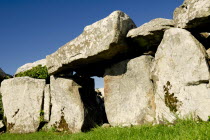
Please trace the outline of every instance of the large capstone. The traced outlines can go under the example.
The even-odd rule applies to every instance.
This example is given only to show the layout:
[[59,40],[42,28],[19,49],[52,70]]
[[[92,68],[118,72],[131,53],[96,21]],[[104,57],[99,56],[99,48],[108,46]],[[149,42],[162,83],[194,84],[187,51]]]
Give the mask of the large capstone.
[[137,125],[146,123],[150,123],[154,122],[155,114],[154,94],[153,89],[153,84],[150,78],[150,71],[152,63],[153,57],[144,55],[130,60],[126,60],[118,63],[106,69],[104,80],[104,92],[105,106],[108,122],[113,126],[118,126],[118,125],[122,126]]
[[35,79],[27,77],[18,77],[20,78],[16,78],[5,80],[1,83],[1,88],[2,98],[3,102],[4,112],[7,122],[7,130],[12,133],[26,133],[35,132],[37,131],[40,124],[40,114],[43,101],[43,96],[45,85],[45,80]]
[[155,92],[156,114],[156,120],[160,123],[163,121],[173,122],[177,117],[184,118],[192,117],[201,119],[205,121],[209,119],[210,113],[210,89],[208,86],[210,74],[207,62],[207,56],[206,51],[202,44],[197,41],[191,34],[191,33],[183,29],[173,28],[166,31],[164,35],[163,39],[159,47],[155,56],[155,60],[153,70],[153,76],[152,76],[155,86]]
[[146,23],[139,27],[131,30],[128,32],[127,37],[130,38],[133,43],[136,44],[137,48],[135,49],[138,49],[144,52],[147,51],[153,51],[155,52],[163,37],[164,31],[172,27],[174,27],[174,21],[169,19],[157,18],[158,19],[154,19],[147,23]]
[[181,28],[186,28],[188,29],[192,28],[196,28],[196,30],[200,29],[204,31],[209,31],[210,17],[210,1],[208,0],[185,0],[183,4],[179,7],[175,9],[174,14],[174,16],[175,26]]
[[50,128],[54,128],[58,130],[59,131],[68,131],[74,133],[82,131],[92,127],[97,124],[96,120],[100,121],[100,117],[97,116],[98,111],[96,107],[96,95],[94,89],[94,83],[93,79],[88,78],[86,79],[82,79],[78,77],[73,79],[62,78],[60,77],[51,76],[50,78],[51,100],[51,106],[52,104],[51,110],[50,121],[47,127]]
[[128,46],[125,40],[127,32],[132,28],[136,27],[132,20],[124,13],[120,11],[115,11],[105,18],[93,24],[86,27],[85,28],[82,34],[73,40],[69,42],[60,48],[54,53],[46,57],[47,61],[47,66],[49,74],[53,74],[62,73],[66,70],[74,70],[78,68],[90,66],[90,64],[94,64],[100,62],[100,63],[104,62],[109,61],[114,58],[121,58],[122,54],[126,54],[129,47]]

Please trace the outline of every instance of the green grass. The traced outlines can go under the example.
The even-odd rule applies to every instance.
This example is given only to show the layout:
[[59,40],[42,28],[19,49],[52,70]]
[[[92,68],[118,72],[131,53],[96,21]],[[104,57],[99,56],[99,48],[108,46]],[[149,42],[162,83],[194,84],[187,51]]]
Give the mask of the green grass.
[[32,78],[43,79],[47,79],[49,76],[48,71],[46,66],[39,65],[35,67],[34,67],[31,69],[24,72],[21,72],[15,75],[15,77],[21,77],[28,76]]
[[94,129],[91,131],[84,133],[71,134],[54,132],[47,132],[41,131],[36,133],[26,134],[11,134],[7,133],[0,135],[0,140],[143,140],[197,140],[210,139],[210,122],[201,122],[197,123],[193,121],[189,120],[184,120],[186,121],[180,121],[175,124],[177,125],[153,125],[155,126],[150,125],[136,126],[128,128],[113,127],[111,128],[103,128],[99,127]]

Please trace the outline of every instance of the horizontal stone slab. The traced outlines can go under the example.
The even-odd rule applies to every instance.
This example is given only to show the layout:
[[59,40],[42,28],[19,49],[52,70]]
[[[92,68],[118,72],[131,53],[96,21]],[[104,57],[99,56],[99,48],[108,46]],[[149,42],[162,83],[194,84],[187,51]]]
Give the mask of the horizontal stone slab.
[[130,29],[136,27],[134,23],[129,16],[124,13],[120,11],[115,11],[105,18],[93,24],[88,26],[84,29],[83,33],[73,40],[69,42],[60,48],[54,53],[46,57],[47,61],[47,66],[49,74],[61,73],[66,70],[79,68],[84,67],[88,65],[109,60],[122,54],[127,52],[128,46],[125,40],[126,39],[126,35]]

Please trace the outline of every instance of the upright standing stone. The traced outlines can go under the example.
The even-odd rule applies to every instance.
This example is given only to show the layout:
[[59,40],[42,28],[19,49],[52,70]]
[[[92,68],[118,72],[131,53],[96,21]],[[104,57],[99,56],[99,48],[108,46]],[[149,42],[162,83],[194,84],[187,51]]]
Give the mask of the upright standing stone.
[[43,110],[44,116],[44,120],[45,122],[49,122],[50,118],[51,109],[50,111],[51,105],[51,99],[50,90],[50,86],[48,83],[45,87],[44,96],[44,104],[43,108],[44,106]]
[[94,83],[93,79],[89,78],[74,77],[73,79],[62,78],[51,76],[50,80],[51,96],[51,103],[52,107],[51,112],[50,121],[47,126],[49,128],[53,127],[59,131],[68,131],[74,133],[89,129],[95,125],[99,123],[96,122],[101,120],[100,115],[95,105],[96,105],[96,97],[94,89]]
[[57,130],[62,131],[69,131],[74,133],[76,132],[80,132],[83,124],[84,122],[84,106],[81,99],[79,90],[81,86],[71,79],[62,78],[51,76],[50,78],[51,98],[51,102],[52,106],[51,113],[50,121],[48,125],[50,127],[55,127]]
[[155,86],[155,92],[156,114],[156,120],[160,122],[166,120],[171,122],[177,118],[175,117],[198,117],[203,120],[208,120],[208,116],[210,116],[210,89],[208,86],[210,74],[207,62],[207,57],[205,49],[202,44],[197,41],[189,32],[183,29],[174,28],[166,31],[164,35],[163,39],[159,47],[155,56],[155,62],[153,72],[153,79]]
[[121,57],[121,53],[126,53],[129,47],[126,42],[125,38],[128,31],[133,28],[136,27],[132,20],[124,13],[120,11],[115,11],[105,18],[93,24],[86,27],[85,28],[82,34],[73,40],[69,42],[60,48],[53,54],[47,56],[47,67],[50,74],[55,74],[64,71],[68,69],[74,69],[86,66],[87,65],[94,64],[103,61],[107,61],[115,57]]
[[122,125],[123,126],[145,124],[143,123],[153,122],[155,117],[155,106],[154,101],[153,84],[150,78],[150,70],[152,63],[153,57],[149,56],[143,56],[129,60],[126,60],[116,64],[107,69],[106,70],[104,80],[104,91],[105,107],[108,120],[111,125],[114,126]]
[[4,109],[4,113],[7,120],[7,130],[12,133],[28,133],[37,131],[38,128],[40,123],[40,115],[43,97],[44,90],[45,86],[45,80],[35,79],[27,77],[19,77],[17,78],[10,79],[2,81],[1,87],[2,97]]

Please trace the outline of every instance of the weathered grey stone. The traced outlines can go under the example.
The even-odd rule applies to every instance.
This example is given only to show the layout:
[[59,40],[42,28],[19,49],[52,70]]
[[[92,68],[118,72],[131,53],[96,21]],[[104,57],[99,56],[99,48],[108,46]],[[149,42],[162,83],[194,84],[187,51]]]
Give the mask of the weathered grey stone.
[[125,40],[127,32],[132,28],[136,27],[132,20],[124,13],[120,11],[115,11],[105,18],[93,24],[86,27],[85,28],[82,34],[73,40],[69,42],[60,48],[54,53],[46,57],[47,63],[48,73],[53,74],[58,73],[67,69],[73,69],[81,67],[95,63],[103,61],[107,61],[115,57],[116,57],[122,53],[127,53],[128,46]]
[[209,60],[210,58],[210,48],[206,51],[207,53]]
[[77,77],[72,79],[62,78],[52,76],[50,77],[51,99],[51,106],[52,104],[50,122],[46,125],[47,129],[53,127],[59,131],[68,131],[74,133],[89,129],[94,126],[97,122],[98,121],[100,122],[102,118],[98,115],[98,111],[96,107],[96,100],[94,88],[94,80],[89,78],[86,79]]
[[179,7],[175,9],[174,14],[174,16],[175,26],[181,28],[203,28],[205,24],[207,28],[210,22],[210,1],[208,0],[185,0],[183,4]]
[[172,27],[174,27],[174,21],[169,19],[157,18],[158,19],[154,19],[147,23],[146,23],[139,27],[131,30],[128,32],[127,37],[132,39],[132,40],[138,44],[138,47],[142,47],[140,48],[147,50],[151,47],[156,47],[156,48],[152,48],[156,50],[157,46],[159,45],[163,37],[164,31]]
[[155,116],[155,106],[154,101],[153,84],[150,78],[150,70],[152,63],[153,57],[149,56],[142,56],[137,58],[129,60],[123,61],[112,66],[106,70],[104,80],[105,102],[105,106],[108,122],[113,126],[119,126],[117,125],[124,126],[137,125],[145,123],[153,123]]
[[33,68],[34,67],[39,66],[37,65],[46,66],[46,59],[42,59],[37,61],[36,62],[24,64],[24,65],[18,68],[15,74],[16,75],[19,73],[24,72]]
[[51,111],[50,113],[51,99],[50,90],[50,86],[48,83],[45,87],[44,94],[44,109],[43,107],[44,114],[44,120],[45,122],[49,122],[50,118],[50,115]]
[[[210,69],[210,48],[206,51],[208,56],[208,61],[209,67]],[[210,82],[209,85],[210,87]]]
[[197,41],[189,32],[183,29],[174,28],[166,31],[164,35],[163,39],[157,51],[155,56],[155,60],[153,70],[153,76],[152,76],[155,86],[155,92],[156,114],[156,120],[160,123],[163,121],[168,121],[173,122],[177,116],[181,118],[186,117],[198,117],[206,121],[210,115],[210,110],[207,108],[210,108],[210,89],[208,86],[210,74],[207,62],[207,56],[204,48],[202,44]]
[[76,132],[80,132],[83,124],[84,122],[84,106],[81,99],[79,89],[81,86],[79,85],[71,79],[60,78],[52,76],[50,77],[51,99],[52,108],[51,111],[51,116],[50,121],[48,125],[50,127],[54,127],[59,130],[62,131],[70,131],[74,133]]
[[7,130],[12,133],[28,133],[37,131],[38,128],[40,123],[40,114],[42,103],[43,96],[45,85],[45,80],[35,79],[27,77],[19,77],[17,78],[10,79],[2,81],[1,87],[2,97],[4,109],[4,113],[7,119]]

